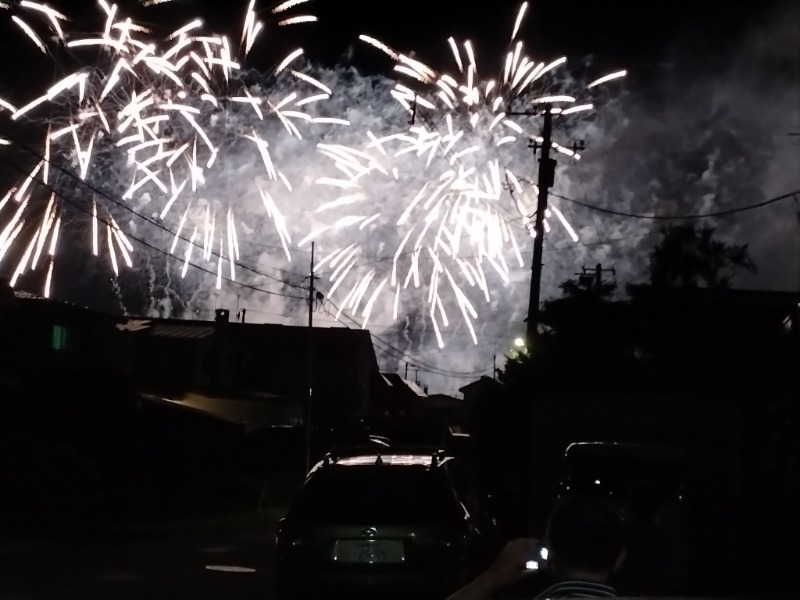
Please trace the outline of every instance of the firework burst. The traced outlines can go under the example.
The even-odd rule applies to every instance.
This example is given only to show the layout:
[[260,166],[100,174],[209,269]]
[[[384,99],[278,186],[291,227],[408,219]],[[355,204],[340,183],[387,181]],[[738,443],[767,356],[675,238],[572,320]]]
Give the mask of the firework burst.
[[[392,296],[392,314],[396,320],[410,288],[424,287],[424,309],[430,318],[440,348],[444,343],[442,332],[451,319],[446,306],[457,307],[475,344],[478,339],[472,322],[479,316],[471,298],[480,297],[490,303],[490,283],[496,276],[508,283],[511,260],[522,267],[521,241],[531,235],[536,186],[528,184],[521,174],[531,171],[530,153],[519,151],[520,145],[543,141],[535,134],[526,133],[527,122],[516,120],[511,112],[547,106],[558,119],[593,111],[593,103],[559,91],[552,76],[566,62],[566,58],[541,63],[525,55],[523,42],[516,39],[528,4],[523,4],[515,20],[510,45],[495,79],[483,77],[471,43],[448,39],[454,63],[452,76],[397,51],[377,39],[363,35],[360,39],[390,56],[400,77],[390,93],[409,116],[409,127],[394,134],[368,132],[363,146],[321,144],[318,150],[332,161],[339,175],[318,179],[317,184],[342,191],[340,196],[317,207],[316,212],[330,220],[302,239],[300,245],[326,234],[349,240],[326,255],[317,267],[329,269],[330,295],[340,293],[338,317],[347,310],[366,326],[376,303],[385,293]],[[397,243],[391,251],[391,269],[359,268],[365,245],[358,238],[384,241],[396,237],[386,227],[396,228]],[[556,205],[546,214],[545,231],[551,231],[547,217],[556,219],[575,241],[578,235]],[[601,78],[587,85],[585,91],[626,75],[623,70]],[[574,160],[581,159],[575,150],[555,142],[552,148]]]
[[[239,254],[236,197],[205,186],[216,170],[225,170],[223,178],[230,176],[230,159],[224,164],[231,149],[245,146],[264,166],[248,184],[256,187],[289,259],[291,238],[272,186],[291,192],[292,184],[273,159],[274,143],[268,133],[298,138],[310,123],[347,123],[311,114],[310,105],[330,97],[332,90],[309,75],[290,68],[303,52],[300,47],[278,62],[269,76],[250,77],[242,64],[266,26],[256,18],[254,0],[248,5],[239,41],[207,32],[198,18],[164,37],[156,37],[149,29],[120,14],[117,5],[97,0],[105,26],[95,34],[75,38],[67,31],[68,17],[43,4],[26,1],[0,6],[10,12],[13,23],[39,50],[54,57],[68,54],[82,66],[52,85],[44,94],[18,106],[0,98],[0,111],[14,124],[29,122],[41,129],[42,141],[38,148],[22,147],[37,161],[0,200],[0,261],[14,256],[12,287],[26,271],[47,268],[44,295],[49,295],[59,238],[66,225],[75,229],[93,255],[106,255],[116,274],[123,264],[132,265],[133,245],[121,226],[125,208],[148,206],[150,222],[171,232],[169,251],[183,258],[183,276],[193,255],[215,267],[218,288],[224,275],[233,279]],[[308,0],[290,0],[272,8],[272,23],[283,26],[314,21],[315,16],[292,14],[292,10]],[[18,140],[2,139],[3,144],[13,146]],[[166,225],[173,214],[176,227]]]

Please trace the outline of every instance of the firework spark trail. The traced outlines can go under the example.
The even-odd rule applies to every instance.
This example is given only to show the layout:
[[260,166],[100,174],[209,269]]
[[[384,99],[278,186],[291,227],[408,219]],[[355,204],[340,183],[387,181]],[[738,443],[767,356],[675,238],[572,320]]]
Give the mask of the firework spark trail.
[[[237,197],[219,193],[219,186],[206,186],[230,175],[230,164],[220,155],[248,144],[264,165],[261,173],[251,175],[249,183],[271,200],[266,212],[281,237],[288,260],[291,235],[277,202],[271,199],[283,189],[290,193],[293,185],[272,157],[271,121],[281,124],[284,136],[300,138],[309,124],[341,125],[347,121],[306,112],[309,105],[330,98],[331,90],[311,76],[288,68],[303,54],[299,48],[281,60],[272,77],[284,72],[282,85],[267,88],[247,82],[242,64],[266,26],[257,20],[254,0],[247,7],[238,51],[225,36],[206,33],[199,18],[191,21],[162,39],[120,13],[118,6],[97,0],[104,23],[102,30],[85,37],[74,37],[62,27],[69,19],[46,5],[25,0],[16,5],[0,4],[0,9],[12,11],[12,22],[40,50],[49,55],[51,39],[77,58],[88,56],[93,60],[53,84],[46,93],[18,107],[0,98],[1,118],[45,124],[39,161],[6,197],[0,208],[9,214],[0,235],[0,257],[16,257],[13,282],[35,265],[49,237],[53,250],[60,224],[91,220],[91,254],[106,254],[115,273],[119,270],[118,255],[130,266],[132,247],[112,215],[122,213],[115,203],[96,194],[87,206],[86,193],[72,177],[89,182],[102,182],[101,189],[128,179],[118,197],[132,206],[143,206],[155,199],[163,207],[153,215],[155,221],[165,221],[173,215],[183,215],[170,250],[174,253],[186,221],[195,224],[200,232],[190,240],[183,254],[187,262],[195,243],[205,244],[200,258],[212,264],[215,229],[230,241],[229,261],[238,260]],[[291,0],[272,9],[279,26],[316,21],[312,15],[291,15],[289,11],[307,0]],[[51,257],[45,288],[49,295],[55,256]],[[100,244],[100,225],[107,226],[107,244]],[[20,244],[24,251],[9,251],[12,243]],[[13,145],[13,140],[3,140],[4,145]]]
[[[524,267],[519,236],[533,235],[532,223],[537,187],[523,184],[530,162],[519,163],[519,146],[528,139],[542,140],[526,131],[527,123],[517,121],[509,114],[514,107],[551,105],[554,116],[560,118],[593,111],[593,103],[577,103],[577,96],[561,93],[553,83],[552,74],[567,61],[563,57],[548,63],[536,61],[524,54],[523,43],[516,39],[528,4],[523,4],[514,23],[510,47],[496,79],[480,79],[473,45],[448,38],[457,74],[447,74],[406,55],[367,34],[359,38],[392,58],[400,78],[389,93],[411,118],[409,126],[398,132],[375,134],[369,131],[363,145],[321,144],[317,147],[339,173],[338,177],[320,177],[316,184],[337,190],[336,199],[318,205],[315,213],[331,219],[303,238],[298,245],[329,235],[351,240],[374,235],[386,226],[399,228],[399,240],[389,272],[353,269],[361,257],[355,245],[346,253],[335,247],[322,261],[330,261],[329,294],[344,290],[338,316],[346,310],[366,325],[380,293],[393,297],[395,319],[409,287],[425,288],[426,307],[440,348],[444,344],[443,329],[448,326],[450,307],[461,313],[474,343],[479,343],[472,321],[479,316],[466,288],[473,288],[488,303],[490,299],[489,283],[495,276],[508,283],[512,261]],[[547,232],[552,228],[547,218],[554,214],[572,239],[577,241],[577,233],[557,205],[544,217]],[[621,70],[590,83],[584,91],[624,76]],[[573,160],[580,160],[579,153],[555,142],[552,148]],[[392,200],[376,203],[376,196]]]
[[[63,168],[90,182],[121,182],[118,195],[136,210],[168,225],[169,232],[155,232],[183,277],[188,275],[191,260],[207,262],[214,282],[193,277],[185,284],[221,288],[223,279],[245,282],[247,265],[291,270],[292,254],[315,238],[324,257],[316,267],[340,318],[345,312],[365,327],[385,328],[385,317],[404,318],[411,314],[425,315],[441,346],[449,337],[448,327],[462,323],[474,343],[480,335],[478,302],[496,304],[498,293],[520,273],[537,190],[530,183],[529,123],[507,115],[510,108],[553,103],[556,118],[567,120],[591,113],[595,105],[583,93],[557,85],[553,77],[566,60],[532,61],[517,38],[524,11],[518,13],[508,53],[501,58],[496,79],[488,81],[471,44],[448,40],[455,66],[447,73],[394,50],[374,38],[361,37],[393,59],[399,79],[391,82],[357,76],[352,86],[339,85],[350,74],[346,68],[307,74],[294,69],[300,49],[275,62],[277,76],[254,85],[241,64],[262,31],[250,2],[241,33],[233,40],[205,33],[199,21],[191,21],[162,40],[119,14],[116,7],[100,2],[106,24],[96,35],[75,39],[67,32],[62,45],[100,59],[57,82],[45,94],[18,107],[0,100],[4,117],[44,124],[43,161],[28,171],[0,206],[5,227],[0,232],[0,252],[23,265],[29,243],[33,244],[25,266],[47,264],[46,292],[50,294],[57,235],[63,227],[117,270],[129,264],[132,248],[124,233],[137,225],[100,193],[92,195],[62,173]],[[577,238],[565,215],[554,205],[547,220]],[[293,24],[288,11],[301,2],[291,1],[273,10],[282,25]],[[580,159],[569,147],[555,144],[554,149],[572,160]],[[41,183],[58,191],[49,215],[44,207],[52,192]],[[256,242],[268,246],[274,240],[274,248],[264,253],[252,249]],[[32,13],[24,21],[40,32]],[[42,39],[61,39],[51,30]],[[44,123],[45,110],[56,116]],[[338,128],[352,119],[354,127]]]

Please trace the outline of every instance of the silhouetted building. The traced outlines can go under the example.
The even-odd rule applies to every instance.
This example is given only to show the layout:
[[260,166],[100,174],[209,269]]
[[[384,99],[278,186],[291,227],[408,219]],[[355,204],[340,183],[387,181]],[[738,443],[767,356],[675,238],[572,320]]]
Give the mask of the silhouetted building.
[[15,381],[17,385],[26,385],[30,387],[79,385],[86,382],[103,378],[114,372],[117,366],[109,349],[113,347],[115,336],[115,319],[110,316],[66,303],[56,302],[24,292],[15,292],[7,296],[2,305],[2,337],[0,344],[4,358],[0,368],[8,378]]
[[107,395],[110,402],[121,393],[136,394],[248,426],[302,425],[308,389],[308,364],[313,364],[313,423],[321,429],[365,420],[372,402],[380,397],[387,384],[381,379],[369,331],[340,328],[314,328],[310,353],[308,328],[269,324],[231,323],[224,312],[216,321],[196,321],[117,317],[21,292],[5,294],[0,310],[2,360],[0,375],[13,386],[31,390],[50,386],[63,389],[90,386]]
[[386,386],[381,396],[382,401],[375,405],[375,409],[372,413],[372,421],[377,429],[394,440],[415,443],[423,443],[440,444],[445,442],[450,430],[455,428],[460,431],[463,420],[459,411],[463,405],[463,400],[442,394],[429,395],[418,383],[403,378],[399,373],[381,373]]
[[[220,317],[214,322],[167,319],[127,319],[118,324],[122,353],[121,360],[131,365],[140,389],[154,396],[181,401],[200,410],[211,412],[218,411],[222,419],[236,413],[241,419],[247,415],[277,425],[297,425],[302,424],[308,389],[309,349],[309,328],[271,324],[232,323]],[[369,332],[342,328],[314,328],[312,341],[313,397],[312,420],[316,426],[339,426],[364,419],[382,384]],[[259,410],[246,408],[245,401],[262,404]]]

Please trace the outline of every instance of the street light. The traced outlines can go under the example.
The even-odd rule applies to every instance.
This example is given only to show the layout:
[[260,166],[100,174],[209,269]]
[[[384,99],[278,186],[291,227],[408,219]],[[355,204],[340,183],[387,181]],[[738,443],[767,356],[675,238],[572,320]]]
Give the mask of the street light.
[[519,337],[515,339],[514,344],[516,347],[520,348],[524,348],[525,344],[525,342],[523,338]]

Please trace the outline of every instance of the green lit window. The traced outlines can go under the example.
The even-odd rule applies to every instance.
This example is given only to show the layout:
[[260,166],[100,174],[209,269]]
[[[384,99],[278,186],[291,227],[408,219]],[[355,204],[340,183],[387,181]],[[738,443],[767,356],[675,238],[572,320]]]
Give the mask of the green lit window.
[[58,325],[53,325],[52,342],[52,348],[55,350],[61,350],[66,347],[67,339],[67,331],[65,327]]

